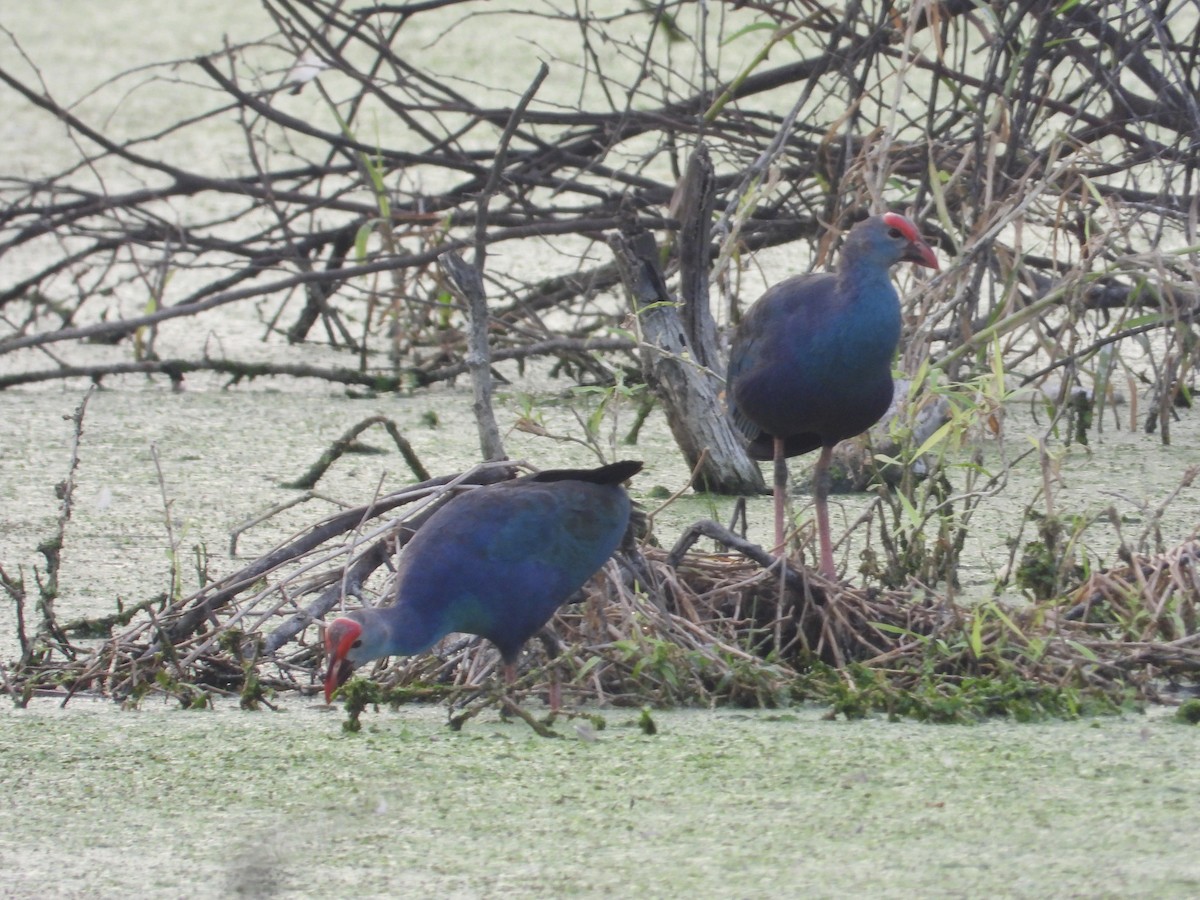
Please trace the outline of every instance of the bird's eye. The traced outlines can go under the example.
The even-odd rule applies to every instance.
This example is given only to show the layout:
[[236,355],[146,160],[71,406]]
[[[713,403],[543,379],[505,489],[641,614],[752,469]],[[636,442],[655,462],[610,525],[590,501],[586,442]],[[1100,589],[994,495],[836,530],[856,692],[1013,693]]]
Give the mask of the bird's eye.
[[360,639],[354,642],[351,646],[353,647],[351,648],[359,648],[362,644],[362,640]]
[[899,238],[904,237],[898,229],[893,227],[889,229],[888,233],[889,237],[894,238]]

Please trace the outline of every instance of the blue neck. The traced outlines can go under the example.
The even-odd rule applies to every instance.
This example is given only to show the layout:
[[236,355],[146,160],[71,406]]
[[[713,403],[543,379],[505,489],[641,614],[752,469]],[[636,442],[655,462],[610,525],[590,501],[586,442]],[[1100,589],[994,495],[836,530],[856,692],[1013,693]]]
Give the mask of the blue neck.
[[387,631],[386,643],[387,655],[412,655],[424,652],[448,633],[458,629],[451,623],[429,614],[429,606],[419,607],[401,602],[379,609]]

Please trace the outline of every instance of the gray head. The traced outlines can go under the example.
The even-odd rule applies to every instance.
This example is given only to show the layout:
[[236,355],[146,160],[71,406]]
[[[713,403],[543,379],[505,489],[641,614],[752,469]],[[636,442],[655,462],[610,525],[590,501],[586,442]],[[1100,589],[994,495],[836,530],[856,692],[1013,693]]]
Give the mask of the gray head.
[[900,262],[908,262],[934,269],[939,269],[937,257],[929,246],[921,237],[915,225],[907,218],[896,213],[887,213],[883,215],[869,218],[855,225],[847,237],[842,252],[843,265],[853,266],[865,263],[887,269]]
[[328,624],[325,631],[325,644],[328,662],[328,668],[324,683],[326,703],[330,701],[334,691],[346,681],[355,668],[369,661],[390,655],[391,628],[378,608],[368,607],[352,611]]

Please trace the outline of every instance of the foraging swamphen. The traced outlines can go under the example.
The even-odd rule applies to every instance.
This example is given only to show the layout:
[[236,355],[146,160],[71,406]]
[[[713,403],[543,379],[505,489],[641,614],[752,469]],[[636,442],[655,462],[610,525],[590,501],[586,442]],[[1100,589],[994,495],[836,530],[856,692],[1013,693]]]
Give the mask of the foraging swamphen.
[[421,653],[450,632],[482,635],[498,647],[510,682],[521,647],[607,561],[627,533],[632,503],[621,483],[642,469],[641,461],[623,461],[589,470],[549,470],[506,482],[476,488],[455,497],[429,517],[402,551],[392,605],[358,609],[334,620],[324,631],[329,666],[324,684],[326,703],[357,666],[380,657]]
[[888,273],[894,264],[905,261],[938,270],[938,260],[910,220],[892,212],[857,223],[847,235],[836,272],[796,275],[774,285],[749,309],[734,335],[728,369],[727,407],[733,423],[748,438],[750,455],[757,460],[775,459],[775,553],[783,553],[784,509],[787,474],[786,458],[821,449],[814,473],[814,493],[822,575],[836,578],[828,520],[829,468],[835,444],[867,430],[884,415],[893,397],[892,361],[900,338],[901,314],[898,295]]

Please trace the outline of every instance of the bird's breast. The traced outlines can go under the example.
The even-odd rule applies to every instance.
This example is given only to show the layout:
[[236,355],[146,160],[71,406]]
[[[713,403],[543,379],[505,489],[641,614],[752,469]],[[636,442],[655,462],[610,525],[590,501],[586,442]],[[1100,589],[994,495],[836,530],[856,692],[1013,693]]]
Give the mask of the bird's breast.
[[803,297],[772,297],[774,308],[764,309],[771,327],[758,322],[733,386],[735,401],[743,414],[770,435],[815,434],[824,442],[837,441],[866,431],[886,410],[892,395],[891,365],[900,334],[900,313],[897,295],[889,283],[870,291],[843,295],[834,293],[832,279],[811,282],[820,290]]

